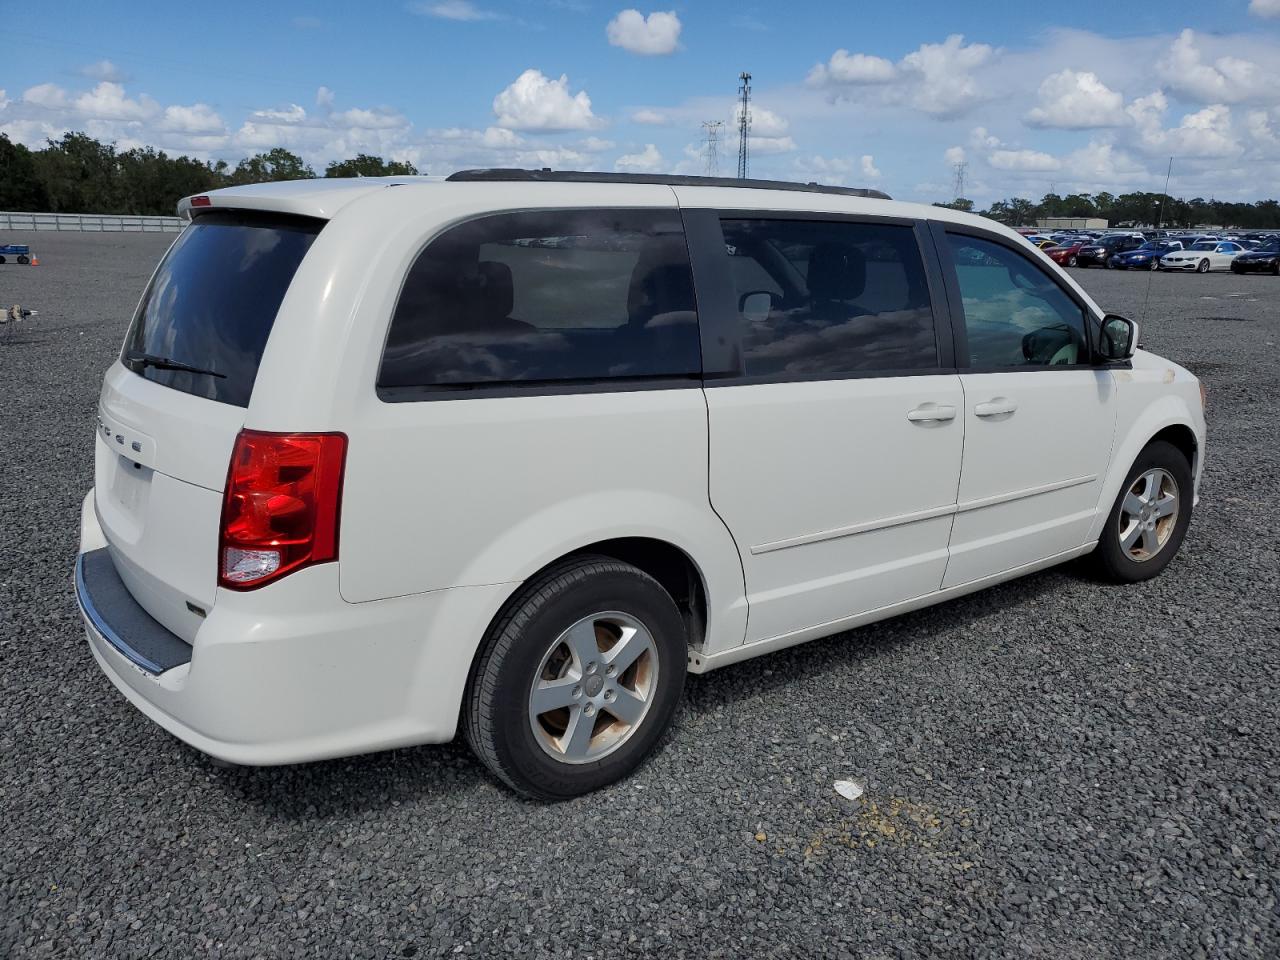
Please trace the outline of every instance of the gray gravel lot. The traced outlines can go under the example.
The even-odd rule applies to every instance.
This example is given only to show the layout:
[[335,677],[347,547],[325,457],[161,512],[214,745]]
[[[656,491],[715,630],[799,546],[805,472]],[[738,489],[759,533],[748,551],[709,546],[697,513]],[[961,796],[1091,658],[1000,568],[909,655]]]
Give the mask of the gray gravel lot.
[[[1077,272],[1103,305],[1138,318],[1151,285],[1144,345],[1189,366],[1209,384],[1211,445],[1203,498],[1182,554],[1158,581],[1128,589],[1098,585],[1067,566],[929,610],[689,680],[686,705],[664,750],[628,783],[555,807],[522,802],[493,784],[459,744],[289,768],[216,768],[128,706],[99,672],[87,651],[70,588],[80,499],[91,483],[91,424],[99,384],[146,277],[170,236],[34,234],[40,267],[0,266],[0,302],[38,307],[41,315],[0,347],[3,480],[0,507],[0,957],[289,957],[529,956],[802,957],[1273,958],[1280,954],[1280,598],[1276,532],[1280,527],[1280,365],[1280,279]],[[831,781],[850,776],[870,780],[861,803],[838,798]]]

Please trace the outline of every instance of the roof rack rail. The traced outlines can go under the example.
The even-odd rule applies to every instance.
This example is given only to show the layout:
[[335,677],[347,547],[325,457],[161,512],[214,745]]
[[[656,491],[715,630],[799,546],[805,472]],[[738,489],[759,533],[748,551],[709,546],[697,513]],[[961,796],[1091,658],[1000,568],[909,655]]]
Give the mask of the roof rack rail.
[[750,188],[829,194],[888,200],[892,198],[884,192],[873,189],[822,185],[815,182],[805,183],[786,181],[728,178],[687,175],[641,174],[554,170],[546,168],[536,170],[516,168],[479,168],[459,170],[447,177],[448,182],[498,182],[620,183]]

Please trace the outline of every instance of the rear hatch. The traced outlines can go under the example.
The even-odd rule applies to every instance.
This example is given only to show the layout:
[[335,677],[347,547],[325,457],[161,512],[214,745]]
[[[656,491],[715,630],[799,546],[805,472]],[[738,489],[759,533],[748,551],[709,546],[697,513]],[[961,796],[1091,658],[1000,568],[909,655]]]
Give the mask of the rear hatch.
[[297,269],[325,221],[300,217],[218,210],[199,215],[167,252],[143,295],[120,357],[107,373],[99,403],[95,461],[96,512],[121,579],[142,606],[172,632],[190,642],[214,603],[217,587],[217,544],[222,502],[231,451],[246,414],[260,362],[278,310]]

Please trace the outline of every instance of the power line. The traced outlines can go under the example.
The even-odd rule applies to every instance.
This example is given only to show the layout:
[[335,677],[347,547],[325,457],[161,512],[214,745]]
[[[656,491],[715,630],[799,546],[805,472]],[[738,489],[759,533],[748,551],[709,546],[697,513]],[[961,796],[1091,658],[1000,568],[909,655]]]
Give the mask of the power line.
[[719,176],[718,157],[718,150],[723,121],[716,120],[714,121],[703,121],[702,126],[705,132],[704,159],[704,173],[710,177],[715,177]]
[[953,166],[954,175],[953,182],[953,199],[960,199],[964,197],[964,192],[967,173],[968,161],[958,161]]
[[739,151],[737,177],[742,180],[748,178],[749,160],[749,138],[751,122],[750,105],[752,75],[745,71],[740,74],[739,97],[739,114],[738,118],[739,134]]

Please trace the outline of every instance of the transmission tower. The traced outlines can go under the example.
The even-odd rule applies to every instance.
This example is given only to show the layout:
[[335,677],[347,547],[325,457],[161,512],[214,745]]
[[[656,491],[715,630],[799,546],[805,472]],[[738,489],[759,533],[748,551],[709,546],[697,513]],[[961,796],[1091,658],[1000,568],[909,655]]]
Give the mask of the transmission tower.
[[737,175],[740,180],[748,177],[749,157],[749,137],[751,122],[750,106],[751,86],[751,74],[744,71],[740,75],[739,98],[740,96],[738,123],[740,137]]
[[705,175],[709,177],[715,177],[719,176],[718,153],[721,131],[723,124],[721,120],[701,122],[705,133],[704,159],[705,165]]
[[968,161],[959,161],[954,164],[953,168],[954,172],[953,187],[954,194],[952,199],[959,199],[964,197],[965,181],[966,181]]

